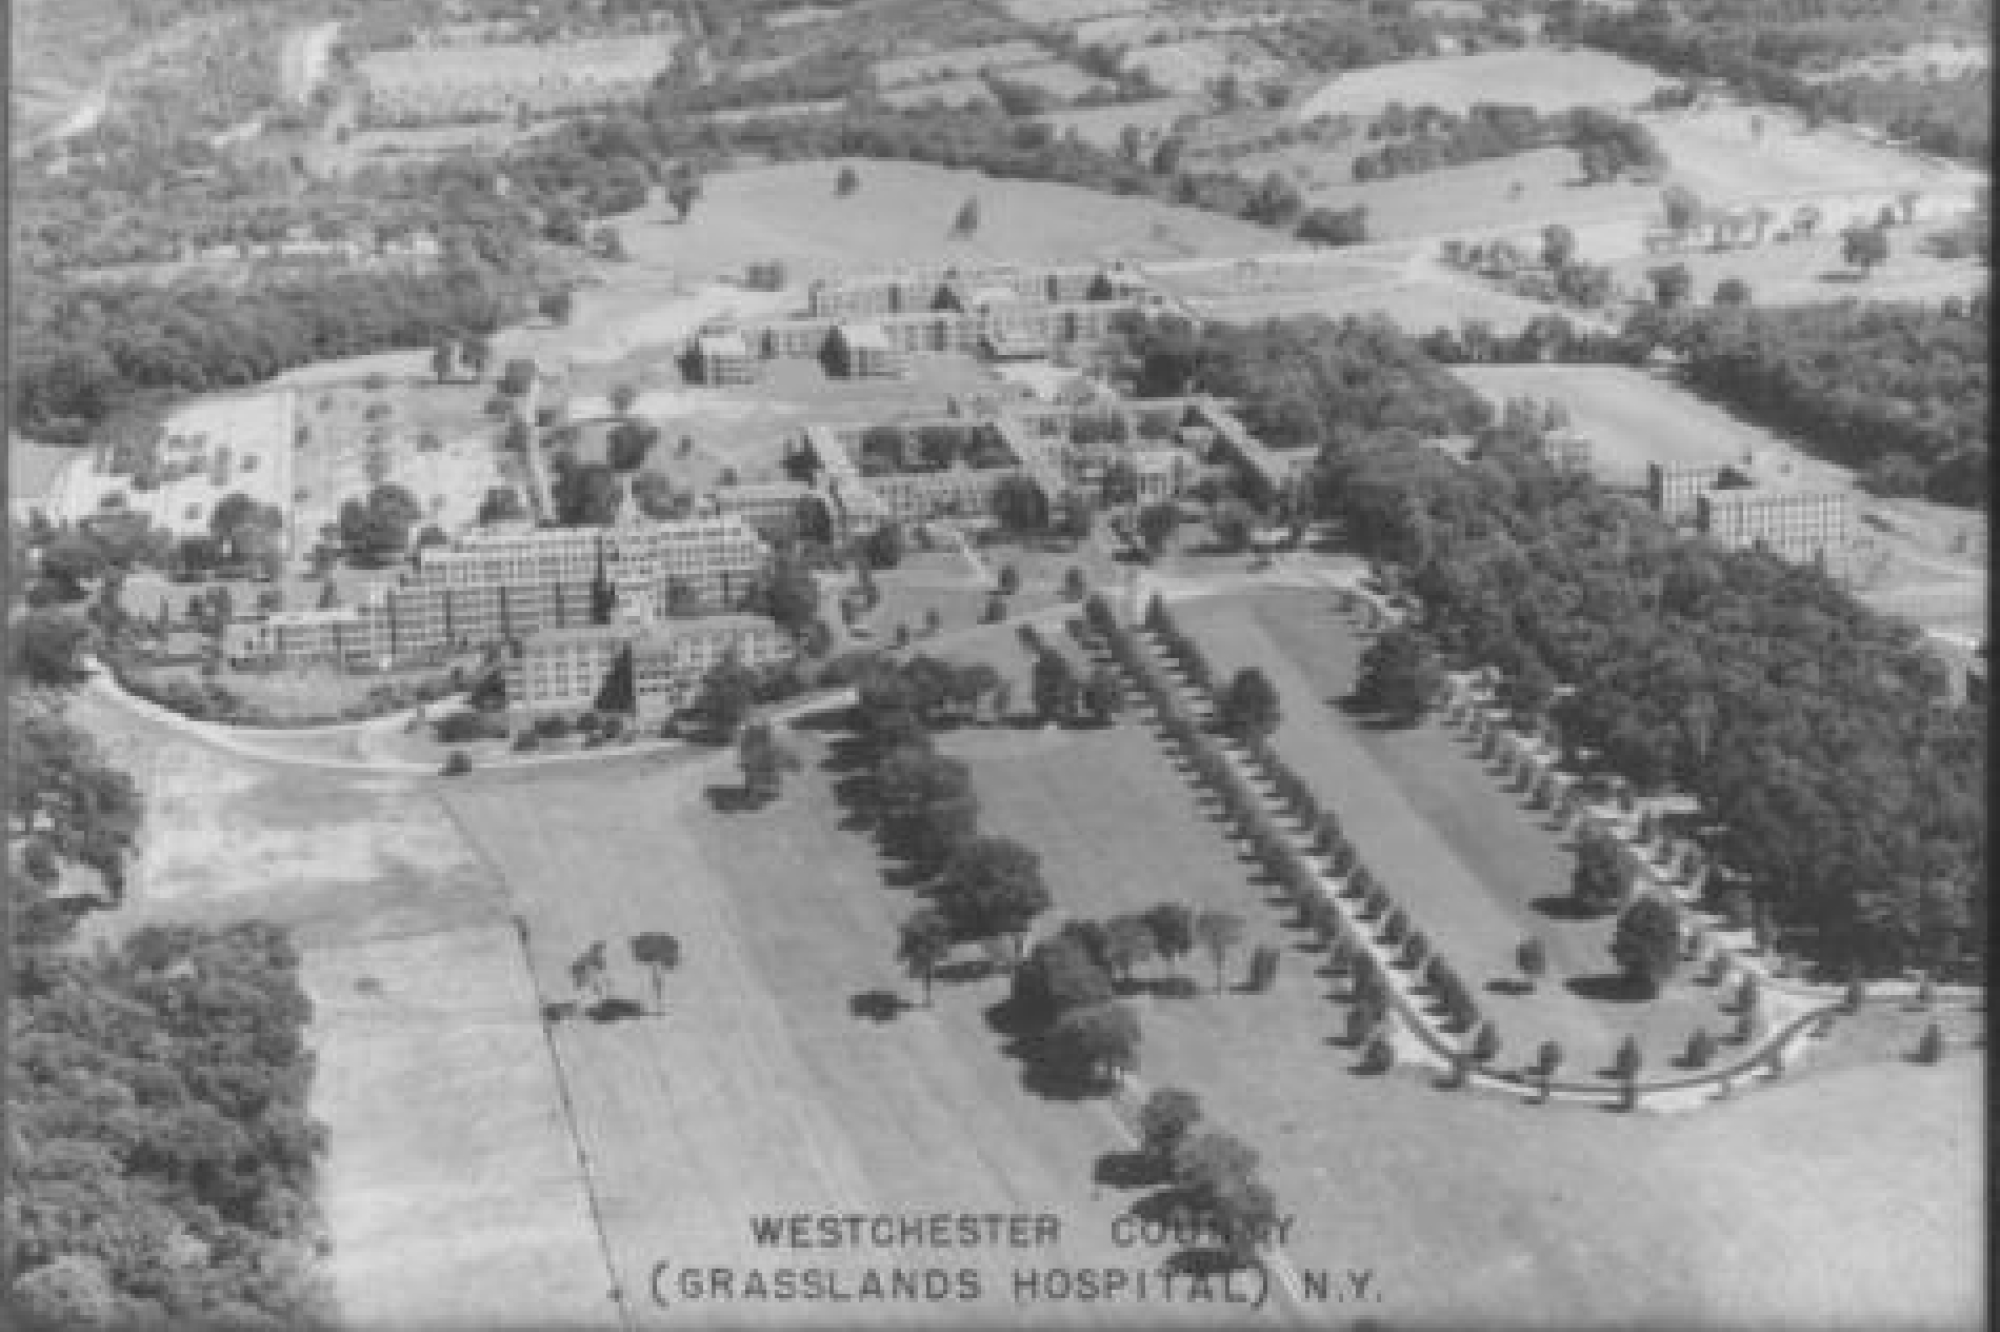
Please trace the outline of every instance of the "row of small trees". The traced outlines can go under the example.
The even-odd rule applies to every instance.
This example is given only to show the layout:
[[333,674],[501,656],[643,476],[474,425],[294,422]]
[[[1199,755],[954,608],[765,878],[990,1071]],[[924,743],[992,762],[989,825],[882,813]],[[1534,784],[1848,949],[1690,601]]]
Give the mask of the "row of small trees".
[[[1369,1059],[1379,1064],[1394,1057],[1385,1039],[1368,1040],[1389,1013],[1392,986],[1375,954],[1360,943],[1343,919],[1376,926],[1376,938],[1438,998],[1452,1027],[1462,1032],[1484,1031],[1474,1044],[1497,1054],[1499,1037],[1483,1019],[1472,990],[1362,861],[1339,821],[1268,741],[1280,713],[1275,690],[1255,668],[1237,673],[1216,703],[1216,728],[1241,740],[1256,766],[1269,777],[1281,804],[1310,834],[1311,848],[1343,882],[1341,894],[1350,904],[1347,912],[1321,892],[1319,871],[1279,827],[1262,797],[1182,703],[1175,686],[1123,626],[1100,596],[1086,603],[1087,614],[1117,660],[1135,677],[1156,707],[1164,730],[1223,804],[1258,857],[1299,909],[1302,921],[1327,946],[1334,969],[1350,974],[1350,1039],[1369,1045]],[[1211,690],[1216,677],[1197,644],[1178,629],[1157,597],[1147,608],[1145,623],[1198,687]]]

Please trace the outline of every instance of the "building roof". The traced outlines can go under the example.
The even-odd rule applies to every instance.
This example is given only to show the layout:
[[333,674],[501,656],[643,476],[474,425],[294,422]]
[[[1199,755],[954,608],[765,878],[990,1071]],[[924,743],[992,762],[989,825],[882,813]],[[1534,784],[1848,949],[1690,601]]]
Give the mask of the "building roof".
[[677,640],[699,635],[775,632],[778,626],[766,616],[744,613],[726,613],[686,618],[672,618],[644,623],[591,624],[544,628],[527,635],[521,640],[524,648],[542,647],[607,641],[629,643],[638,651],[669,646]]
[[749,349],[741,333],[736,331],[700,333],[697,337],[697,346],[701,355],[709,357],[725,357],[744,358],[750,355]]
[[886,332],[881,324],[876,322],[843,323],[839,329],[844,345],[851,351],[876,351],[887,352],[891,350]]

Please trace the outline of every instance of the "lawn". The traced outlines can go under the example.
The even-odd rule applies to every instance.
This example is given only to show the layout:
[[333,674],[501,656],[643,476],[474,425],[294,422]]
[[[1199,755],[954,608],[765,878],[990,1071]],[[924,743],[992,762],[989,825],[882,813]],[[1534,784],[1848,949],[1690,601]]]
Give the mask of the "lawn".
[[[1191,208],[1049,183],[995,179],[973,171],[902,162],[846,159],[787,164],[718,174],[704,180],[704,194],[685,223],[671,220],[671,210],[656,205],[619,222],[626,246],[636,263],[691,275],[738,275],[753,261],[782,260],[796,283],[820,275],[920,264],[1075,262],[1123,257],[1137,259],[1252,253],[1273,248],[1280,234],[1255,225]],[[962,240],[950,235],[955,216],[970,196],[981,202],[978,233]],[[836,198],[833,185],[843,165],[852,165],[862,184],[852,196]]]
[[1391,100],[1412,108],[1428,103],[1459,114],[1476,102],[1531,105],[1546,113],[1579,105],[1613,105],[1622,108],[1645,100],[1655,88],[1668,86],[1671,81],[1645,67],[1603,52],[1581,50],[1565,52],[1543,47],[1407,61],[1343,72],[1296,106],[1297,120],[1344,114],[1363,120],[1375,118]]
[[1694,396],[1668,378],[1621,366],[1453,366],[1453,373],[1497,405],[1512,397],[1560,402],[1569,413],[1572,427],[1591,441],[1594,471],[1608,484],[1643,487],[1648,462],[1698,464],[1741,463],[1748,452],[1794,454],[1776,436]]
[[[1572,920],[1562,910],[1573,862],[1567,841],[1487,772],[1463,735],[1432,724],[1405,731],[1377,729],[1337,706],[1352,686],[1363,640],[1335,615],[1326,597],[1309,593],[1270,592],[1183,602],[1176,619],[1198,636],[1220,675],[1254,663],[1270,676],[1284,705],[1277,746],[1339,815],[1366,862],[1473,986],[1486,988],[1481,1005],[1504,1039],[1502,1065],[1526,1063],[1542,1039],[1556,1039],[1576,1069],[1601,1068],[1628,1032],[1660,1063],[1700,1024],[1724,1035],[1732,1019],[1720,1013],[1713,990],[1677,980],[1651,1002],[1634,1002],[1616,983],[1616,966],[1609,953],[1612,920]],[[1516,945],[1531,933],[1546,940],[1550,973],[1532,994],[1507,993]]]
[[[776,804],[754,812],[717,812],[704,788],[735,784],[733,763],[458,785],[447,797],[527,920],[538,988],[545,997],[571,998],[568,962],[593,939],[608,941],[615,989],[651,1000],[646,982],[625,953],[625,940],[638,930],[670,930],[682,942],[682,965],[667,984],[667,1015],[615,1022],[565,1021],[555,1032],[612,1257],[636,1317],[658,1326],[697,1315],[703,1325],[790,1322],[935,1324],[935,1305],[705,1305],[698,1310],[653,1308],[646,1294],[653,1265],[806,1265],[836,1269],[851,1283],[861,1265],[965,1264],[982,1271],[988,1299],[964,1309],[991,1319],[1020,1315],[998,1270],[1021,1256],[1037,1265],[1132,1264],[1135,1255],[1110,1244],[1110,1224],[1123,1202],[1090,1186],[1093,1162],[1125,1144],[1106,1104],[1038,1099],[981,1015],[1002,993],[996,980],[940,984],[935,1004],[880,1021],[857,1014],[856,1001],[874,990],[918,997],[893,960],[896,925],[913,906],[910,892],[884,886],[883,864],[831,793],[824,745],[809,732],[799,741],[808,765]],[[757,1253],[747,1222],[761,1212],[1055,1212],[1062,1222],[1060,1245],[1023,1255],[987,1250]],[[1157,1321],[1177,1305],[1027,1309],[1053,1320]]]

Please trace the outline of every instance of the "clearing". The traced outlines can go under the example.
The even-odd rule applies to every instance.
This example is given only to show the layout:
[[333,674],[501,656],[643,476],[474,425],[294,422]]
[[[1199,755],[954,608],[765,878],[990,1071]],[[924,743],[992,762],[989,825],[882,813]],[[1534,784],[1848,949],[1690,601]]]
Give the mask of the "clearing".
[[[1232,218],[1144,198],[1116,196],[1059,184],[998,179],[973,171],[894,161],[839,159],[758,168],[710,176],[686,223],[674,222],[671,207],[656,204],[618,220],[626,248],[638,265],[688,276],[739,276],[751,262],[777,260],[787,263],[794,284],[824,275],[923,264],[1037,263],[1255,253],[1284,244],[1279,233]],[[956,214],[967,198],[978,198],[981,216],[976,234],[959,240],[950,235]],[[843,165],[855,168],[861,188],[844,199],[833,188]]]
[[1670,86],[1671,81],[1643,66],[1604,52],[1580,50],[1567,52],[1543,47],[1404,61],[1342,73],[1298,104],[1294,114],[1299,121],[1342,114],[1365,120],[1377,116],[1388,103],[1398,100],[1411,109],[1427,104],[1460,113],[1475,103],[1526,104],[1546,113],[1579,105],[1610,105],[1623,109],[1645,101],[1655,89]]
[[96,694],[81,691],[71,709],[141,785],[148,812],[125,906],[90,921],[92,930],[123,931],[164,920],[216,924],[255,916],[292,927],[303,956],[301,978],[314,1007],[308,1038],[318,1056],[309,1109],[330,1131],[318,1192],[333,1246],[326,1267],[343,1326],[386,1329],[420,1324],[565,1326],[603,1318],[608,1276],[591,1224],[556,1079],[515,934],[492,884],[433,795],[429,779],[354,778],[268,765],[218,750]]

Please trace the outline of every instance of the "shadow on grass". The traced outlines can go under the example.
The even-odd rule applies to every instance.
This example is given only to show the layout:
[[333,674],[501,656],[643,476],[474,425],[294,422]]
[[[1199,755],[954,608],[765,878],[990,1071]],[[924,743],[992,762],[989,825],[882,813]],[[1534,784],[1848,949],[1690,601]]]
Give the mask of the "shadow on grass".
[[646,1016],[649,1012],[642,1004],[628,998],[611,997],[599,1001],[583,1011],[592,1021],[603,1023],[613,1022]]
[[1488,981],[1484,988],[1489,993],[1515,997],[1527,995],[1533,992],[1534,987],[1525,980],[1515,977],[1500,977]]
[[1657,991],[1623,973],[1605,973],[1596,975],[1571,978],[1564,983],[1567,990],[1583,999],[1621,1003],[1636,1003],[1645,1002],[1657,997]]
[[1154,1187],[1162,1183],[1165,1177],[1158,1162],[1147,1151],[1109,1151],[1099,1157],[1093,1170],[1093,1181],[1101,1186],[1129,1190]]
[[850,1016],[860,1020],[884,1023],[894,1020],[906,1009],[914,1006],[900,994],[890,990],[877,988],[851,995],[848,1005]]
[[853,730],[852,706],[831,706],[799,715],[791,719],[788,724],[794,730],[827,733]]
[[704,794],[711,807],[721,813],[731,813],[751,811],[762,808],[765,801],[739,784],[712,784],[705,788]]
[[1568,895],[1547,894],[1534,899],[1531,904],[1532,908],[1543,915],[1556,920],[1581,922],[1598,919],[1605,914],[1577,902],[1575,898]]

